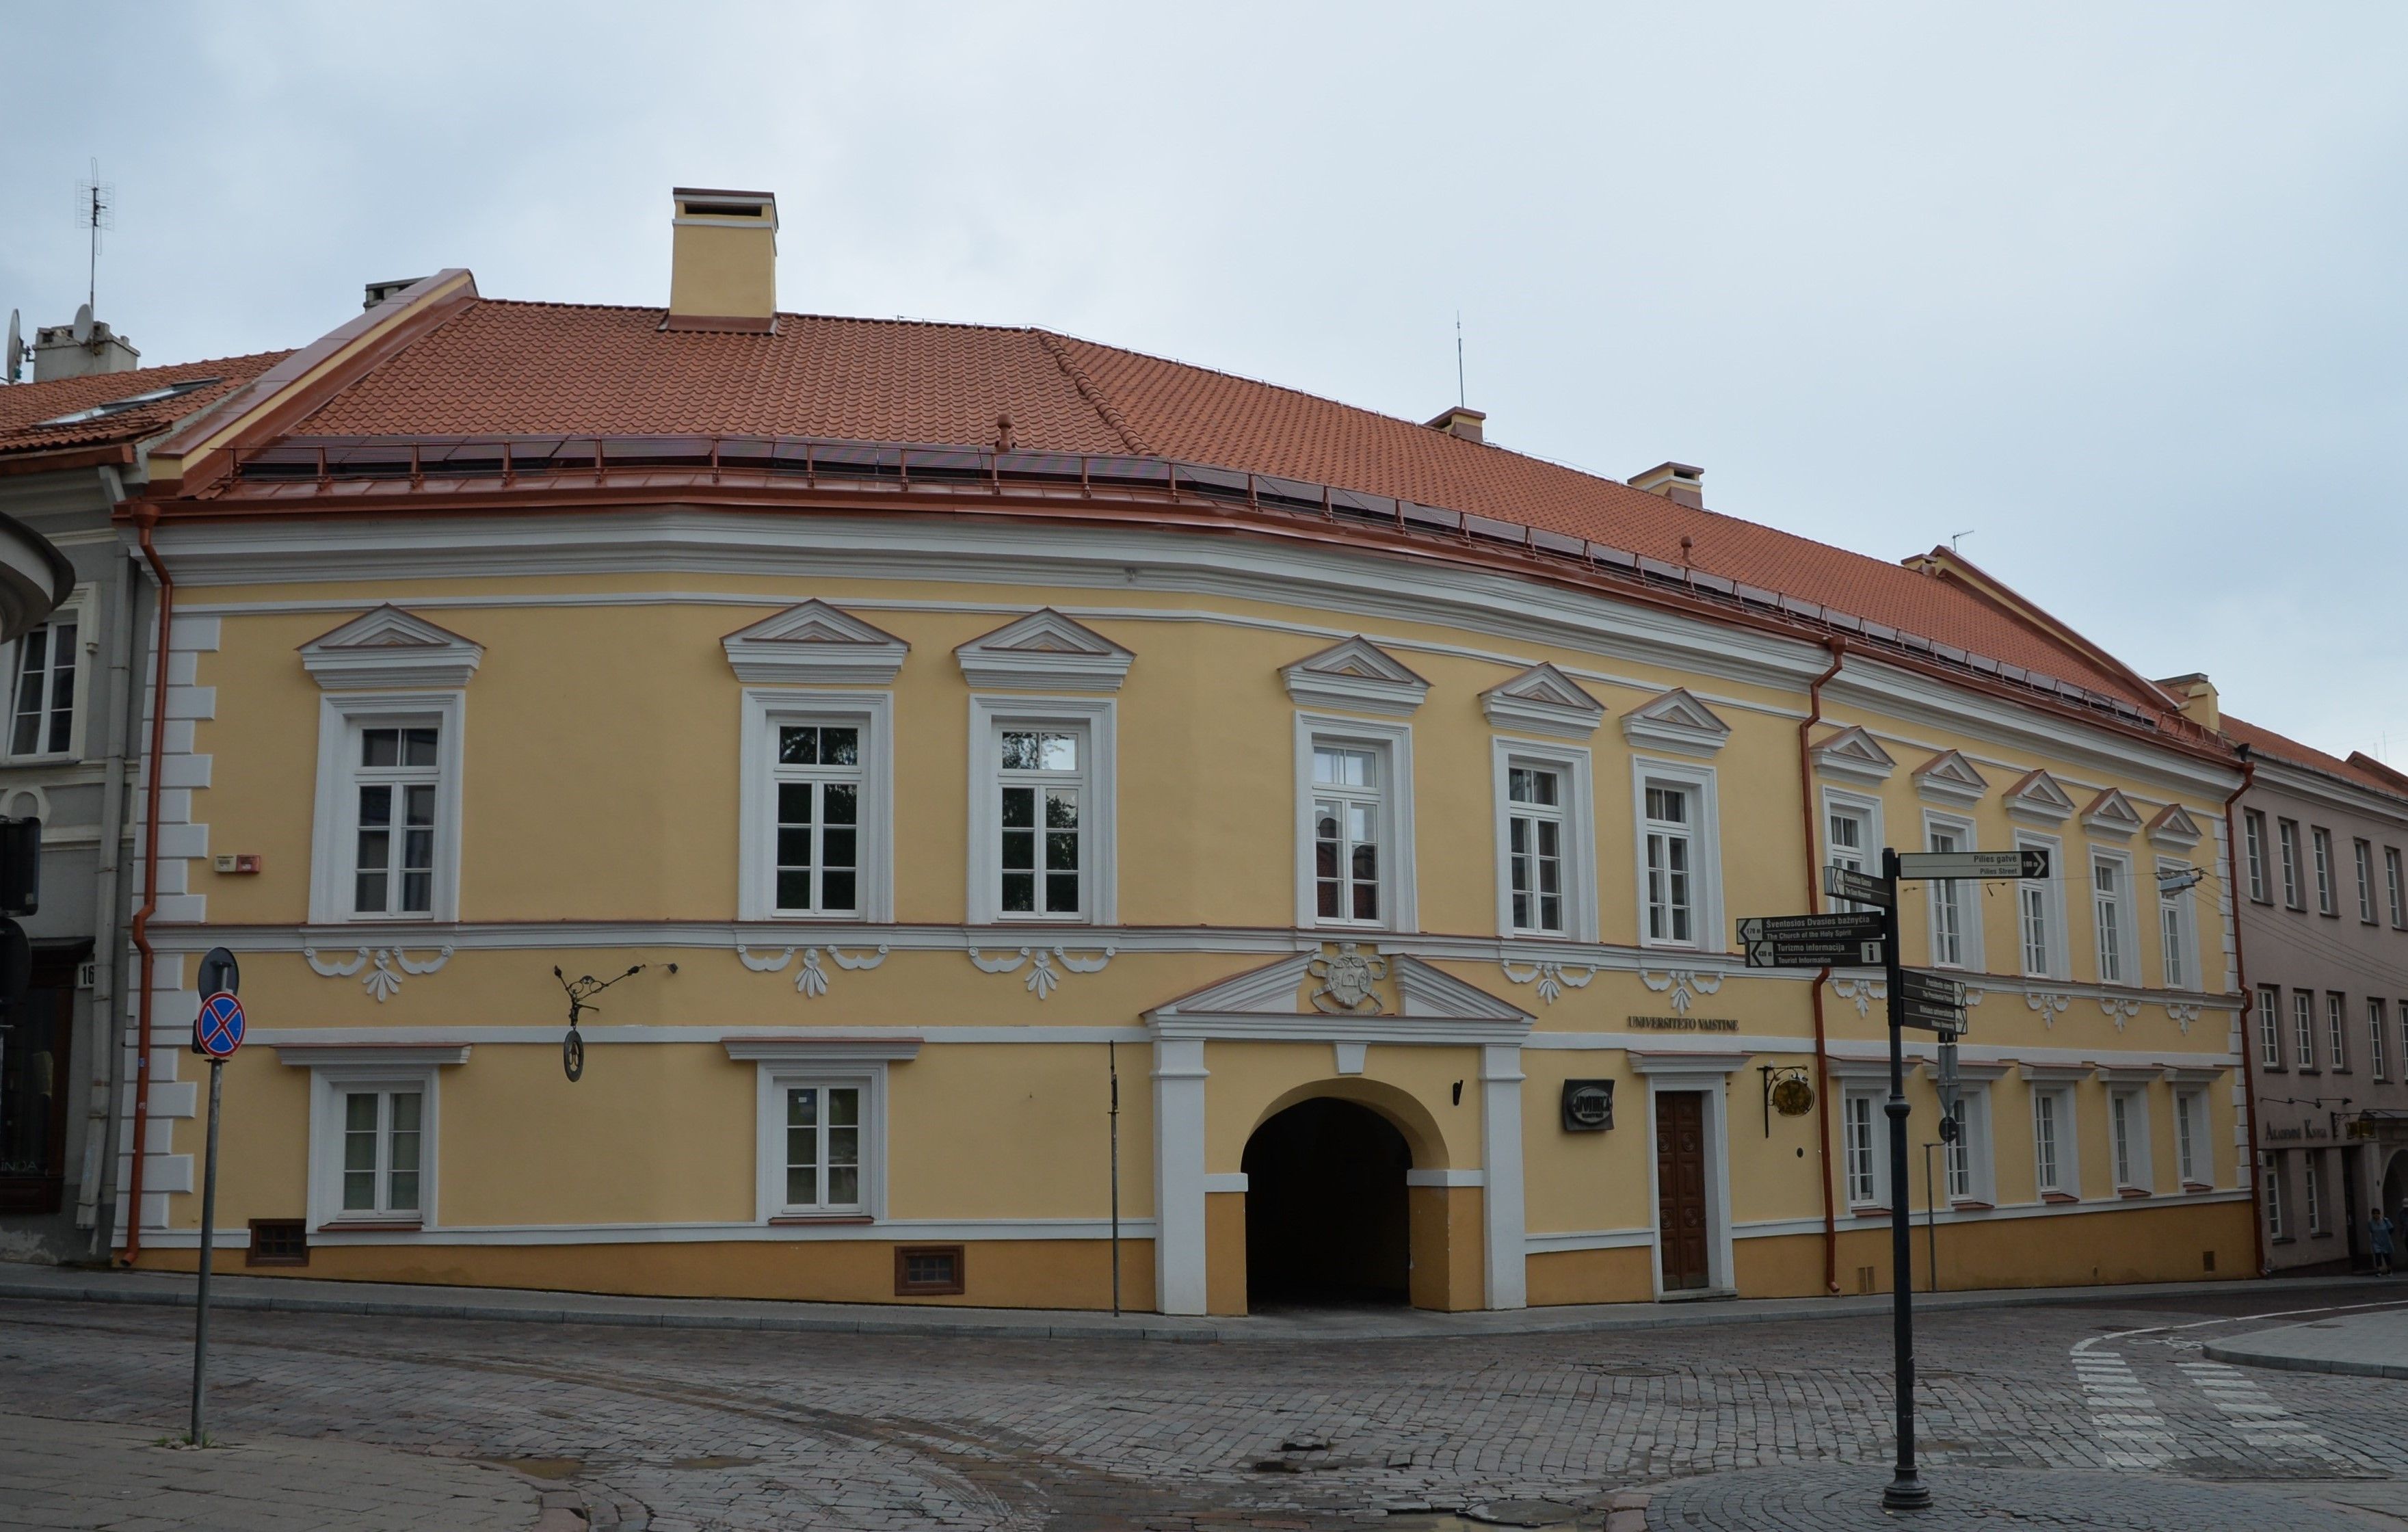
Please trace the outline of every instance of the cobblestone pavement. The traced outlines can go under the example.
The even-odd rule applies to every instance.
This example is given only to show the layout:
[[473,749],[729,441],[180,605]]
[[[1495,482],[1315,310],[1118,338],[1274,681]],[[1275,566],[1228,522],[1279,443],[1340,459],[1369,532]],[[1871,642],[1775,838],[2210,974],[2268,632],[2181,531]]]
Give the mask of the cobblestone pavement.
[[[1629,1528],[1867,1526],[1892,1453],[1886,1320],[1853,1318],[1583,1335],[1263,1345],[792,1335],[240,1312],[213,1320],[212,1420],[225,1439],[325,1438],[516,1464],[580,1495],[594,1526],[630,1528],[1326,1528],[1395,1516],[1399,1526],[1452,1524],[1450,1512]],[[2114,1526],[2407,1525],[2408,1382],[2227,1367],[2201,1350],[2250,1314],[2301,1303],[2239,1290],[2189,1297],[1928,1315],[1920,1326],[1925,1468],[1942,1506],[1915,1525]],[[188,1376],[190,1313],[64,1302],[0,1301],[0,1400],[48,1416],[173,1429]],[[1497,1508],[1539,1501],[1560,1509],[1534,1518]]]

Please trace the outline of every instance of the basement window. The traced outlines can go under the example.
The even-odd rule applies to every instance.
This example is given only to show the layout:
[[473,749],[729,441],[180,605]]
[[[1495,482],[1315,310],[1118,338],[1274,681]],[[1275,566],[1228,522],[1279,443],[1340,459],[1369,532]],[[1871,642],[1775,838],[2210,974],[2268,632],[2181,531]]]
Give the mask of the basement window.
[[251,1267],[308,1267],[308,1248],[304,1219],[251,1220],[250,1225],[251,1238],[245,1264]]
[[898,1246],[896,1250],[895,1296],[939,1296],[960,1295],[965,1292],[965,1247],[960,1245],[939,1246]]

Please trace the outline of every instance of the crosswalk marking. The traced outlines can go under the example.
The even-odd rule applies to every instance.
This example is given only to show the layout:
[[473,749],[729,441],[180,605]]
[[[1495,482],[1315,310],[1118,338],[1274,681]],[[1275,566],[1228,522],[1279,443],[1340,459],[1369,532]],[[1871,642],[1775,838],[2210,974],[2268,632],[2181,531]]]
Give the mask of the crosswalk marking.
[[2286,1451],[2334,1462],[2346,1461],[2328,1439],[2274,1403],[2255,1380],[2234,1365],[2199,1360],[2176,1365],[2227,1419],[2231,1428],[2249,1447]]
[[2120,1467],[2155,1468],[2171,1461],[2174,1436],[2156,1409],[2156,1399],[2120,1354],[2086,1349],[2072,1356],[2073,1365],[2108,1464]]

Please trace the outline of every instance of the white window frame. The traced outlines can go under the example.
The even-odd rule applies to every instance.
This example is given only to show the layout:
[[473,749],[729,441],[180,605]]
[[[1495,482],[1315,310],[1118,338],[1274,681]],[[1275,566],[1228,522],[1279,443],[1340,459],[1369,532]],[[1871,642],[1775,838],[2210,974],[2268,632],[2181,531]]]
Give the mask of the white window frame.
[[[851,1058],[833,1052],[824,1057],[808,1056],[808,1050],[798,1050],[789,1056],[758,1059],[756,1073],[756,1223],[761,1224],[880,1221],[887,1219],[888,1060],[872,1058]],[[861,1091],[859,1151],[861,1199],[857,1209],[794,1211],[784,1202],[786,1167],[786,1090],[798,1087],[855,1088]],[[900,1056],[910,1056],[908,1043]]]
[[[2160,892],[2157,896],[2160,973],[2166,989],[2199,993],[2205,988],[2197,926],[2196,905],[2190,886],[2169,893]],[[2190,863],[2177,859],[2158,858],[2156,865],[2158,879],[2187,874],[2193,870]],[[2169,942],[2176,944],[2184,966],[2177,975]]]
[[2368,1061],[2370,1077],[2376,1081],[2388,1080],[2389,1064],[2386,1035],[2388,1008],[2384,997],[2369,995],[2366,1000],[2369,1043]]
[[[1728,938],[1725,930],[1716,770],[1710,765],[1636,755],[1632,759],[1633,862],[1638,945],[1647,948],[1721,952],[1727,950]],[[1697,811],[1693,823],[1692,909],[1692,940],[1651,938],[1646,930],[1649,895],[1645,849],[1648,831],[1646,794],[1651,784],[1679,788],[1691,793]]]
[[[1497,860],[1498,929],[1501,936],[1555,936],[1592,943],[1599,939],[1592,755],[1587,748],[1499,736],[1492,739]],[[1564,904],[1564,925],[1559,933],[1512,924],[1510,821],[1517,811],[1510,797],[1510,771],[1517,766],[1553,771],[1561,779],[1561,883]]]
[[[459,921],[465,751],[465,690],[414,692],[328,692],[321,694],[319,752],[313,818],[309,918],[312,924],[451,923]],[[367,728],[422,726],[431,722],[438,728],[434,860],[430,909],[421,913],[359,913],[352,910],[357,806],[354,768],[358,733]]]
[[[740,780],[738,919],[821,923],[884,923],[893,921],[893,694],[889,692],[844,692],[748,686],[742,691],[739,726]],[[774,760],[780,725],[848,725],[861,730],[861,796],[856,832],[856,912],[820,913],[779,910],[775,895],[778,776]]]
[[[1988,1082],[1960,1080],[1957,1089],[1960,1126],[1958,1141],[1942,1149],[1943,1195],[1951,1205],[1969,1203],[1995,1206],[1997,1202],[1990,1095]],[[1964,1192],[1956,1190],[1960,1178],[1966,1183]]]
[[[1047,927],[1117,924],[1116,701],[1111,698],[980,694],[969,697],[968,836],[966,906],[968,923]],[[1081,731],[1086,742],[1080,832],[1082,859],[1082,909],[1076,917],[1044,912],[1005,914],[1000,907],[1001,734],[1006,730],[1047,729]]]
[[2317,1069],[2315,1039],[2316,991],[2294,987],[2292,991],[2292,1014],[2296,1067],[2304,1073]]
[[2253,901],[2271,902],[2271,891],[2266,875],[2265,815],[2259,809],[2244,809],[2243,816],[2248,895]]
[[[1929,958],[1933,966],[1982,972],[1985,964],[1981,882],[1966,880],[1927,881],[1929,926]],[[1956,850],[1966,852],[1979,850],[1978,828],[1971,818],[1926,809],[1923,814],[1924,846],[1929,850],[1934,833],[1956,837]],[[1951,963],[1940,956],[1939,937],[1943,905],[1953,905],[1957,916],[1961,962]]]
[[2269,1238],[2277,1241],[2287,1238],[2284,1198],[2285,1170],[2285,1153],[2276,1151],[2265,1153],[2262,1180]]
[[[2081,1182],[2077,1108],[2078,1096],[2073,1085],[2065,1083],[2035,1083],[2030,1091],[2036,1196],[2043,1201],[2051,1194],[2080,1199]],[[2053,1103],[2049,1145],[2057,1166],[2054,1179],[2042,1173],[2040,1126],[2041,1104],[2044,1099]]]
[[2185,1190],[2214,1185],[2214,1148],[2208,1092],[2202,1087],[2176,1087],[2172,1093],[2178,1183]]
[[2321,1183],[2320,1167],[2322,1150],[2309,1149],[2301,1152],[2303,1178],[2303,1214],[2308,1234],[2313,1237],[2326,1235],[2326,1200]]
[[[19,753],[11,751],[15,730],[19,672],[27,633],[0,648],[0,676],[5,676],[5,714],[0,716],[0,759],[11,766],[79,761],[85,754],[88,719],[92,709],[99,636],[96,627],[94,586],[79,583],[68,597],[48,615],[36,629],[49,629],[63,620],[72,620],[77,625],[73,670],[74,701],[70,711],[68,746],[63,751],[40,750]],[[51,653],[45,675],[45,716],[49,711],[49,694],[58,667]],[[48,734],[46,715],[42,734]]]
[[[2136,987],[2141,984],[2137,935],[2136,890],[2132,860],[2127,853],[2095,846],[2089,847],[2090,879],[2094,921],[2094,960],[2100,983]],[[2097,888],[2097,868],[2101,863],[2114,867],[2118,881],[2113,933],[2117,962],[2114,975],[2107,972],[2108,924],[2100,907],[2101,899]]]
[[2360,922],[2367,924],[2378,923],[2373,896],[2373,848],[2370,841],[2362,838],[2353,838],[2353,849]]
[[2337,895],[2330,830],[2326,827],[2311,825],[2309,829],[2317,913],[2324,916],[2336,916],[2338,912]]
[[2283,1024],[2280,986],[2261,985],[2257,988],[2261,1067],[2268,1069],[2281,1069],[2286,1067],[2283,1038]]
[[2347,1043],[2347,996],[2344,992],[2325,992],[2324,1007],[2329,1048],[2330,1055],[2327,1067],[2335,1072],[2346,1072],[2350,1069]]
[[[2144,1085],[2110,1086],[2108,1133],[2111,1164],[2117,1191],[2154,1191],[2148,1090]],[[2118,1135],[2119,1109],[2122,1127],[2120,1140]]]
[[[435,1051],[446,1056],[422,1063],[398,1056],[391,1062],[370,1060],[311,1065],[308,1205],[310,1232],[338,1232],[348,1226],[437,1228],[439,1204],[440,1135],[439,1077],[442,1065],[465,1060],[466,1048]],[[344,1130],[343,1097],[351,1093],[412,1091],[421,1093],[419,1208],[415,1215],[345,1211],[342,1206]]]
[[[1822,819],[1818,827],[1824,841],[1820,865],[1842,865],[1840,852],[1830,841],[1833,820],[1845,818],[1857,823],[1863,843],[1852,853],[1856,869],[1872,878],[1880,877],[1885,841],[1882,800],[1877,797],[1825,785],[1822,791]],[[1849,901],[1834,899],[1829,903],[1832,910],[1860,910],[1870,908]]]
[[[1842,1138],[1843,1195],[1851,1211],[1860,1213],[1888,1210],[1889,1159],[1887,1151],[1886,1086],[1847,1084],[1842,1087]],[[1856,1166],[1857,1145],[1853,1141],[1859,1108],[1868,1124],[1864,1185],[1860,1188]]]
[[2298,821],[2279,818],[2276,824],[2284,908],[2301,910],[2305,908]]
[[[2016,885],[2016,950],[2019,970],[2025,977],[2064,980],[2070,977],[2070,956],[2064,897],[2065,867],[2060,838],[2021,831],[2014,835],[2015,849],[2040,849],[2049,852],[2050,876],[2043,880],[2019,881]],[[2044,921],[2043,966],[2036,970],[2031,965],[2026,900],[2028,892],[2039,894]]]
[[[1299,711],[1295,714],[1294,812],[1296,857],[1296,923],[1300,929],[1412,932],[1419,930],[1413,838],[1412,733],[1411,724],[1377,723],[1352,717]],[[1343,749],[1370,749],[1382,756],[1386,777],[1380,790],[1382,816],[1381,901],[1383,919],[1373,923],[1318,917],[1315,894],[1313,752],[1317,743]]]
[[2387,900],[2390,923],[2394,928],[2408,927],[2408,905],[2403,905],[2402,871],[2401,852],[2398,848],[2385,847],[2385,856]]

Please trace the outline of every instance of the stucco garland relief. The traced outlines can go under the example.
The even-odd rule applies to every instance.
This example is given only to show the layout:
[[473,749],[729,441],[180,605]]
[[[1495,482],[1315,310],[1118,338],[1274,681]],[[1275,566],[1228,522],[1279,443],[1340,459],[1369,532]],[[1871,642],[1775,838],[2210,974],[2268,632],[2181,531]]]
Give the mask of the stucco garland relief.
[[1563,988],[1584,989],[1599,970],[1596,965],[1566,965],[1553,960],[1521,965],[1511,959],[1504,959],[1500,966],[1507,979],[1516,985],[1537,982],[1537,992],[1543,1002],[1551,1005],[1559,997]]
[[1357,942],[1340,942],[1336,952],[1318,954],[1307,964],[1307,974],[1322,982],[1310,998],[1316,1009],[1332,1014],[1379,1013],[1384,1007],[1374,986],[1388,974],[1389,963],[1384,955],[1361,953]]
[[[2177,1024],[2183,1034],[2186,1037],[2191,1026],[2199,1018],[2203,1010],[2201,1005],[2170,1002],[2165,1007],[2169,1015]],[[2238,1037],[2240,1029],[2237,1024],[2234,1028],[2236,1051],[2239,1045]]]
[[[821,963],[821,948],[804,947],[795,988],[807,998],[817,998],[828,994],[829,979]],[[839,967],[851,972],[874,969],[884,962],[890,951],[887,943],[879,943],[873,952],[855,955],[831,944],[826,951]],[[740,940],[735,950],[745,967],[753,972],[781,972],[795,956],[797,950],[789,946],[774,957],[757,956],[748,952]]]
[[1029,966],[1023,986],[1042,1002],[1062,981],[1054,965],[1057,959],[1068,971],[1079,974],[1090,974],[1101,971],[1116,954],[1116,947],[1105,946],[1094,956],[1074,955],[1066,946],[1057,944],[1050,948],[1024,946],[1011,954],[991,958],[984,956],[976,945],[967,949],[969,959],[982,973],[1009,974]]
[[1670,969],[1659,974],[1641,968],[1638,975],[1649,990],[1659,994],[1670,992],[1669,1004],[1676,1014],[1684,1014],[1697,996],[1710,996],[1717,993],[1723,982],[1724,976],[1685,969]]
[[2101,1009],[2114,1023],[2119,1033],[2123,1031],[2128,1021],[2138,1014],[2142,1004],[2134,998],[2117,996],[2097,996],[2096,1002]]
[[2071,997],[2065,994],[2036,990],[2026,990],[2025,998],[2028,1009],[2040,1014],[2045,1026],[2053,1028],[2056,1017],[2070,1009]]
[[1836,979],[1831,981],[1832,990],[1841,999],[1852,1001],[1859,1017],[1864,1018],[1869,1015],[1871,1002],[1875,1000],[1886,1001],[1888,997],[1885,981]]
[[315,947],[304,947],[302,955],[315,973],[323,978],[350,978],[368,968],[361,982],[380,1004],[402,988],[404,975],[427,975],[440,970],[454,953],[454,946],[447,943],[428,961],[412,960],[402,947],[380,948],[359,947],[349,963],[322,962]]

